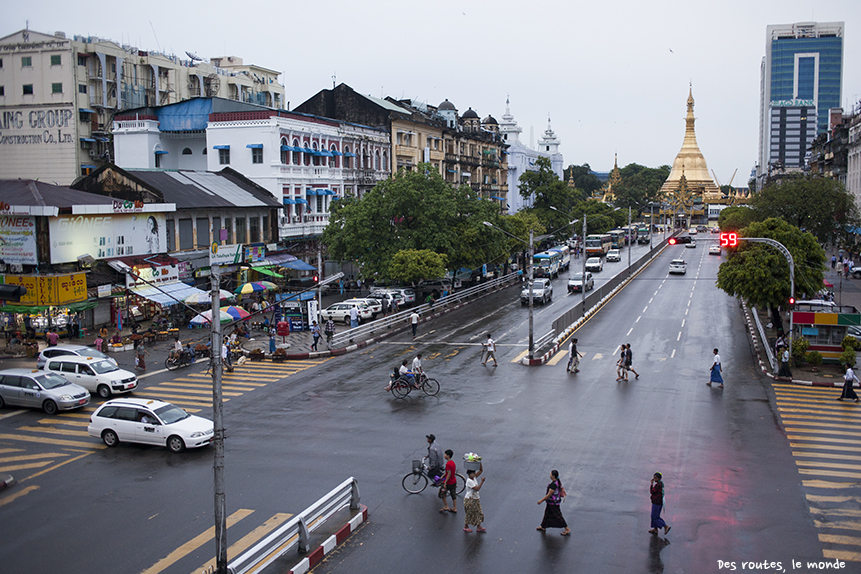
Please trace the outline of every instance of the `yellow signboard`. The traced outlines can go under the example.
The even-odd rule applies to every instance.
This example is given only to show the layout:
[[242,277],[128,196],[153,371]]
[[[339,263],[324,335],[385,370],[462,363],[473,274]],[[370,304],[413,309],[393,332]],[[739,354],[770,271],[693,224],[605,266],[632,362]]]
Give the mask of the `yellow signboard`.
[[4,276],[4,283],[12,285],[21,285],[27,288],[27,293],[20,300],[20,305],[47,306],[58,306],[87,300],[86,273],[72,273],[74,274],[54,275],[47,276],[41,275],[32,276],[20,275],[8,275]]

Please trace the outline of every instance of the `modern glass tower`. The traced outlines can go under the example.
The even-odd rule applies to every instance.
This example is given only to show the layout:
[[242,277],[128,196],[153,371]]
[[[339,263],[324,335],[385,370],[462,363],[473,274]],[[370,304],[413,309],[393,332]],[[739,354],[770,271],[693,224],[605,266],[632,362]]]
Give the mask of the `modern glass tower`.
[[818,133],[826,131],[828,127],[828,109],[841,106],[843,60],[843,44],[844,22],[819,23],[806,22],[767,26],[766,53],[761,66],[761,88],[759,154],[757,169],[757,188],[761,189],[764,180],[773,169],[796,170],[804,166],[807,148]]

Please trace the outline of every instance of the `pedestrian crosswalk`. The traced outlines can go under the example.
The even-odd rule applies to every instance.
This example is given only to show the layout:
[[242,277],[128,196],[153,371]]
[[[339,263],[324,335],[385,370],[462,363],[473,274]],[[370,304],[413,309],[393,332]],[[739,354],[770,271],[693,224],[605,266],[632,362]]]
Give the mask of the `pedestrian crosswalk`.
[[[88,419],[103,401],[94,396],[89,405],[84,408],[51,416],[34,412],[40,417],[34,422],[31,416],[20,426],[5,424],[0,433],[0,474],[12,474],[18,482],[31,479],[105,448],[104,443],[87,435]],[[131,395],[140,398],[153,398],[172,403],[193,414],[209,417],[212,407],[212,376],[199,368],[173,372],[175,376],[170,380],[159,383],[143,384]],[[248,362],[236,367],[232,373],[224,372],[222,379],[223,400],[225,404],[244,395],[252,395],[266,385],[320,364],[330,359],[281,362]],[[8,419],[7,423],[14,421],[16,417]]]
[[861,403],[839,402],[840,390],[784,384],[773,384],[777,406],[806,494],[809,509],[824,547],[824,557],[850,562],[861,562]]

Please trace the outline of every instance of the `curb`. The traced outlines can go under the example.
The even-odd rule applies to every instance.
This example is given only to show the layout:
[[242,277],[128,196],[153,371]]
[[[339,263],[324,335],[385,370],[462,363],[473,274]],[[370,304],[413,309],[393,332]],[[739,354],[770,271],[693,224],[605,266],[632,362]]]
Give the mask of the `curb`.
[[781,378],[770,372],[770,366],[763,361],[758,343],[759,339],[754,326],[752,322],[749,309],[745,302],[741,300],[741,303],[749,335],[751,339],[759,366],[763,374],[772,380],[785,383],[790,383],[805,386],[836,388],[842,387],[842,383],[835,382],[831,383],[820,381],[811,381]]
[[7,475],[0,475],[0,491],[7,489],[14,485],[16,481],[11,475],[5,474]]
[[289,569],[288,574],[303,574],[312,569],[321,562],[324,557],[342,543],[364,522],[368,520],[368,508],[364,505],[360,505],[361,512],[355,516],[346,524],[315,549],[309,552],[307,556],[303,559],[290,570]]

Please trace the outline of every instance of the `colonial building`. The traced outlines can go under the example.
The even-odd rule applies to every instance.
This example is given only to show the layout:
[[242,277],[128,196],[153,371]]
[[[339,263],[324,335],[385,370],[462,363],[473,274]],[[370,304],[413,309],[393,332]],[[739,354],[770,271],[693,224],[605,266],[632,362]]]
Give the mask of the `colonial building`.
[[510,111],[509,99],[506,97],[506,108],[499,126],[499,132],[504,142],[508,144],[506,180],[509,192],[508,199],[508,213],[513,214],[525,207],[532,207],[535,197],[523,198],[519,191],[520,176],[528,170],[535,169],[535,163],[538,157],[550,158],[552,170],[560,179],[564,178],[563,157],[559,150],[560,141],[550,127],[550,121],[548,117],[548,127],[539,141],[538,150],[533,150],[520,141],[520,136],[522,129],[517,123]]
[[213,58],[209,63],[192,54],[185,60],[171,54],[148,51],[91,36],[75,36],[70,40],[62,31],[49,35],[24,29],[0,39],[0,178],[36,178],[61,184],[68,184],[114,158],[109,133],[114,114],[126,109],[169,104],[200,96],[216,96],[279,108],[284,106],[284,86],[278,83],[280,72],[259,66],[244,64],[238,57]]

